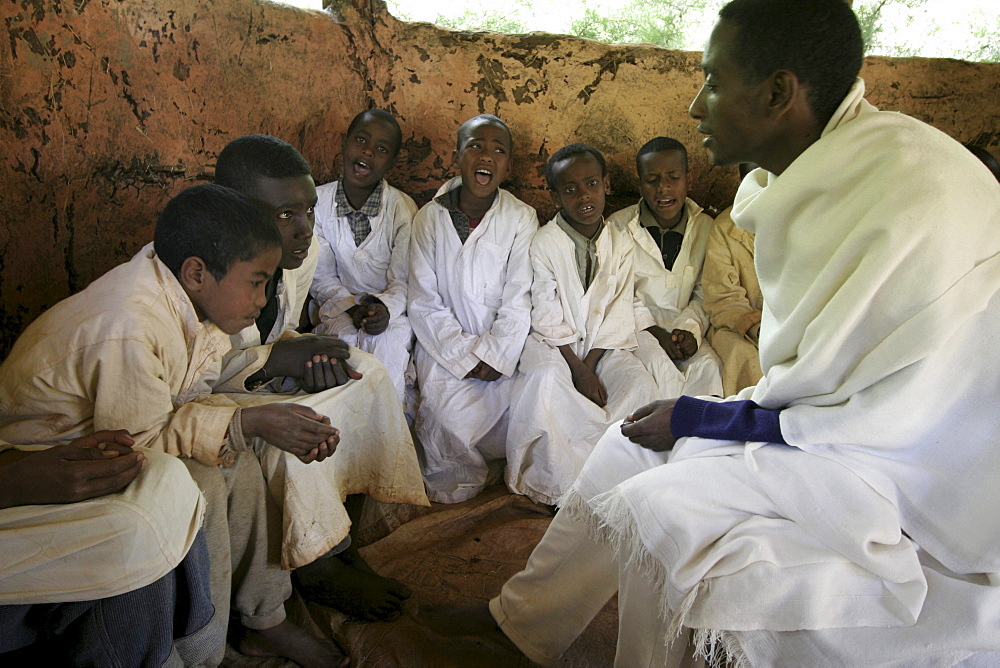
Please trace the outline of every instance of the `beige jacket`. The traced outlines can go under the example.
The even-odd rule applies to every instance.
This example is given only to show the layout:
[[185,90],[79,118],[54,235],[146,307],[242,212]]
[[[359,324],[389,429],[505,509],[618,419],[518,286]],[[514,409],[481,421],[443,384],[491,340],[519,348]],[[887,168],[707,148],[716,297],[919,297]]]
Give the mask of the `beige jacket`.
[[761,321],[763,299],[754,264],[754,233],[736,227],[730,216],[731,207],[720,214],[710,235],[702,279],[704,294],[704,308],[714,329],[729,329],[745,337],[749,329]]
[[100,429],[127,429],[139,446],[195,459],[208,465],[218,465],[227,430],[237,406],[223,395],[211,395],[211,386],[218,377],[222,356],[230,347],[230,338],[212,323],[199,322],[190,299],[167,267],[147,247],[126,264],[114,268],[79,293],[55,305],[27,328],[0,369],[0,439],[19,444],[63,443]]
[[722,361],[721,372],[725,396],[730,396],[745,388],[756,384],[762,376],[756,337],[748,331],[761,322],[763,299],[754,264],[754,234],[735,226],[728,209],[719,215],[710,236],[702,278],[704,293],[704,306],[711,323],[708,339]]

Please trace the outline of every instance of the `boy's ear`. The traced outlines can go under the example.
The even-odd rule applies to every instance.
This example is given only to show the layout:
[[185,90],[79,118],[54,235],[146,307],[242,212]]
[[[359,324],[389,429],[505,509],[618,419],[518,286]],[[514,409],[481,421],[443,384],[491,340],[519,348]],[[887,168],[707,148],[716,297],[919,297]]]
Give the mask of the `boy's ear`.
[[453,150],[451,168],[456,168],[458,163],[459,157],[459,151],[457,148]]
[[557,192],[551,189],[548,191],[551,197],[553,203],[557,209],[562,210],[562,204]]
[[188,293],[195,292],[199,292],[204,288],[210,273],[204,261],[200,258],[196,256],[191,256],[184,260],[180,268],[178,279],[184,288]]
[[611,195],[610,177],[610,173],[605,173],[603,177],[604,184],[605,190],[605,195]]

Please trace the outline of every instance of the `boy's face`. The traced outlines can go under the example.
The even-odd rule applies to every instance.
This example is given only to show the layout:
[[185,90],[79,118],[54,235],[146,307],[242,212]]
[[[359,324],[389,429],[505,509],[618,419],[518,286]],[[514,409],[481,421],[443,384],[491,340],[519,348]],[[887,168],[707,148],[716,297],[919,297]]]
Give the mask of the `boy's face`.
[[280,248],[273,246],[249,261],[236,261],[221,279],[216,279],[210,271],[203,269],[195,274],[188,272],[188,263],[201,261],[197,258],[188,258],[181,270],[181,280],[194,305],[200,319],[209,320],[226,333],[232,335],[253,324],[266,302],[265,287],[274,272],[282,253]]
[[610,183],[609,176],[602,172],[601,166],[597,159],[589,153],[572,156],[553,165],[553,179],[555,188],[552,194],[554,203],[561,207],[563,216],[583,226],[593,225],[601,222],[605,205],[605,196],[610,193]]
[[314,210],[317,200],[316,189],[312,176],[307,175],[280,178],[258,177],[250,193],[251,197],[263,205],[275,219],[282,237],[282,256],[278,265],[283,269],[295,269],[302,265],[308,253],[313,234]]
[[462,178],[462,186],[475,196],[484,199],[493,195],[507,176],[510,162],[511,140],[508,130],[504,127],[488,121],[484,121],[470,127],[461,140],[461,144],[455,153],[455,161]]
[[376,117],[364,117],[344,139],[342,150],[344,165],[343,180],[353,188],[369,190],[375,187],[395,161],[399,146],[398,130],[386,120]]
[[639,158],[638,163],[641,195],[658,223],[670,227],[677,224],[682,214],[687,194],[687,169],[683,154],[678,149],[648,153]]

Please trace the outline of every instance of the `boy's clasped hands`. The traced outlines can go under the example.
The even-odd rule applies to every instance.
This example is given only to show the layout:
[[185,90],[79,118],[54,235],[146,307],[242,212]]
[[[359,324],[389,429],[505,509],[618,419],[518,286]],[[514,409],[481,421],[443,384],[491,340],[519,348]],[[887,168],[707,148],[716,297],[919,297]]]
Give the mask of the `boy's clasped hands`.
[[[244,408],[242,412],[242,428],[246,436],[263,438],[269,443],[298,457],[303,463],[320,462],[333,454],[339,442],[339,431],[332,426],[329,418],[306,406],[289,403],[275,403]],[[348,363],[350,353],[347,343],[335,337],[325,336],[300,336],[274,343],[264,369],[268,377],[290,377],[299,379],[303,391],[313,393],[344,385],[351,380],[359,380],[363,376]]]

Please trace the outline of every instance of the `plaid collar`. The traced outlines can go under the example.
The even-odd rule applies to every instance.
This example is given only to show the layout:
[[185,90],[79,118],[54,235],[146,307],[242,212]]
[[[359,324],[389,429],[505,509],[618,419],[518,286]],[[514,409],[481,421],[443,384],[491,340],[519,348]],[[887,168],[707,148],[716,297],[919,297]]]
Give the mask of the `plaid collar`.
[[384,182],[380,181],[379,183],[362,206],[356,210],[350,205],[345,192],[341,184],[339,184],[335,192],[336,214],[341,217],[347,216],[352,213],[358,213],[363,214],[369,218],[377,215],[380,209]]

